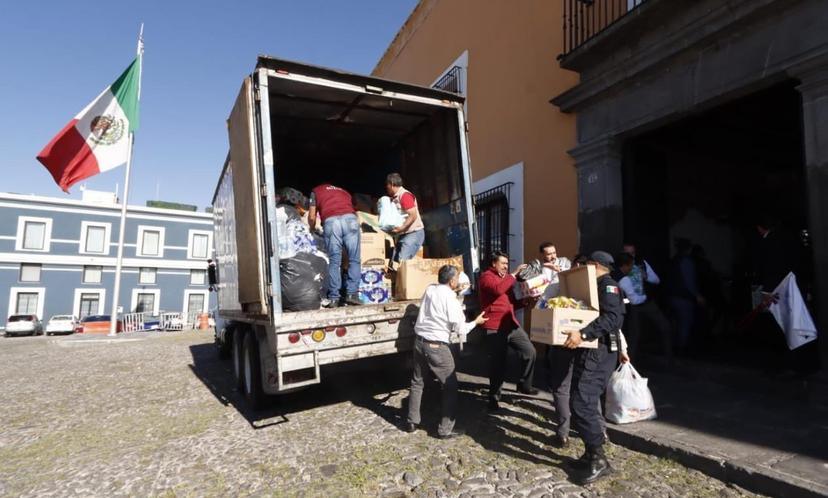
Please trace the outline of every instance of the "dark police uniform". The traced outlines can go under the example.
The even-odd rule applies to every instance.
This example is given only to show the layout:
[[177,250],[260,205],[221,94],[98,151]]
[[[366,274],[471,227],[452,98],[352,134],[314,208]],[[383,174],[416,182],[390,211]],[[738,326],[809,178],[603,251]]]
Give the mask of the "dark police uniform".
[[599,343],[597,349],[578,348],[574,363],[571,396],[572,422],[585,444],[587,458],[605,458],[603,450],[604,439],[601,421],[602,416],[598,408],[601,395],[605,392],[609,378],[617,365],[618,357],[617,346],[613,352],[611,345],[618,345],[618,332],[623,324],[624,310],[623,296],[617,282],[608,274],[598,278],[597,283],[599,298],[599,317],[581,330],[581,339],[587,341],[597,339]]

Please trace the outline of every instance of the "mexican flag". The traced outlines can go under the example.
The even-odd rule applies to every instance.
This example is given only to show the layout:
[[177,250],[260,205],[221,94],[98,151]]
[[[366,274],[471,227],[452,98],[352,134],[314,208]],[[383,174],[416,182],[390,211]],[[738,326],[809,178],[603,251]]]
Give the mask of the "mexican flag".
[[68,193],[70,186],[79,181],[116,167],[126,162],[129,151],[129,133],[138,128],[138,100],[141,66],[141,59],[139,55],[120,76],[61,130],[38,155],[37,159],[47,168],[60,188]]

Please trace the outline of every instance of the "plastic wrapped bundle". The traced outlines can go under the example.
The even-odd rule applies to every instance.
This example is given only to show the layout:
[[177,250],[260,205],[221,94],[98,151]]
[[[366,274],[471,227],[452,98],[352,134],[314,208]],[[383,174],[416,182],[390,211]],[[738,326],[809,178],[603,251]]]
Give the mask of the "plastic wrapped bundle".
[[314,254],[306,253],[297,253],[295,257],[280,260],[280,279],[282,299],[282,306],[285,311],[303,311],[319,309],[322,293],[326,286],[327,270],[327,263],[325,259]]

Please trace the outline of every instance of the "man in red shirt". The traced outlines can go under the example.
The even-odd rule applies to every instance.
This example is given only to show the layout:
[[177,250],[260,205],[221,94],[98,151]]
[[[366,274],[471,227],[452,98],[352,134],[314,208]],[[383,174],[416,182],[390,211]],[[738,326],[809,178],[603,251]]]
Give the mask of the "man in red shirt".
[[508,272],[508,254],[497,250],[491,257],[489,268],[480,275],[479,290],[481,309],[489,319],[482,326],[486,331],[491,361],[489,399],[489,410],[498,410],[501,389],[504,379],[508,347],[515,349],[521,360],[521,375],[517,388],[518,392],[535,396],[539,391],[532,386],[536,352],[527,334],[521,327],[515,315],[515,309],[525,305],[516,301],[511,290],[516,281],[515,275],[527,265],[521,265],[513,274]]
[[360,225],[353,207],[351,194],[345,190],[328,183],[323,183],[312,190],[309,200],[309,215],[308,220],[311,232],[315,230],[317,211],[321,219],[324,230],[324,239],[329,260],[328,273],[328,302],[325,307],[336,307],[340,305],[341,277],[341,262],[343,249],[347,251],[349,260],[345,302],[351,305],[361,305],[358,294],[359,283],[361,276],[360,240]]
[[406,217],[403,224],[393,229],[391,232],[400,236],[396,244],[393,260],[397,262],[412,259],[417,253],[424,242],[424,225],[420,215],[416,198],[413,194],[403,187],[403,181],[399,173],[389,173],[386,178],[386,191],[396,206]]

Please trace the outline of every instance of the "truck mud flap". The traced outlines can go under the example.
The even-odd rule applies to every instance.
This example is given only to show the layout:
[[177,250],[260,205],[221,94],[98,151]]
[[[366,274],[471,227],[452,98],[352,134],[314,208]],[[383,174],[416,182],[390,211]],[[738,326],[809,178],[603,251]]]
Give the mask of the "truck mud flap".
[[[320,383],[321,378],[318,351],[298,355],[284,356],[277,356],[277,368],[278,390],[292,389],[309,385]],[[308,372],[307,378],[302,379],[295,382],[285,382],[285,375],[294,372],[301,372]]]

